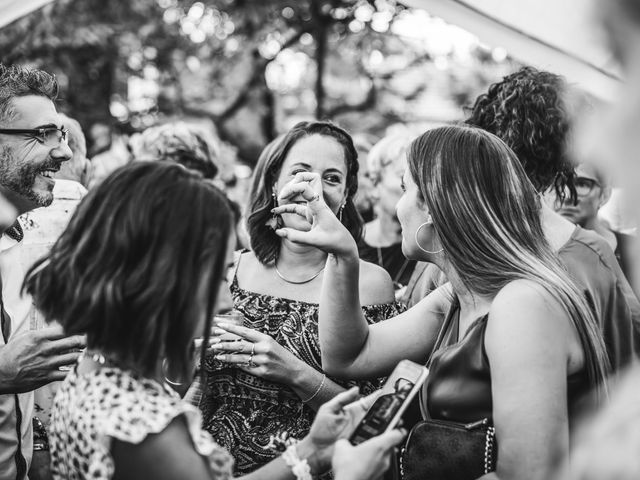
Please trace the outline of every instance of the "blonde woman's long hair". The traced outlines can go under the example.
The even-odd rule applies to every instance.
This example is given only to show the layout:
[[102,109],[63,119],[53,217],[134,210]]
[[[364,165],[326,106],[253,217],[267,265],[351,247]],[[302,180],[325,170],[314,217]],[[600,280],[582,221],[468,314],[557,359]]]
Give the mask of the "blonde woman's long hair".
[[481,295],[494,296],[507,284],[517,279],[528,279],[540,285],[565,308],[578,334],[585,353],[585,366],[589,380],[599,399],[606,397],[606,380],[609,364],[602,336],[593,314],[582,294],[573,283],[546,241],[540,221],[540,199],[517,158],[507,145],[494,135],[480,129],[458,126],[449,126],[429,130],[411,143],[407,156],[409,170],[433,219],[433,224],[448,260],[456,270],[466,288]]

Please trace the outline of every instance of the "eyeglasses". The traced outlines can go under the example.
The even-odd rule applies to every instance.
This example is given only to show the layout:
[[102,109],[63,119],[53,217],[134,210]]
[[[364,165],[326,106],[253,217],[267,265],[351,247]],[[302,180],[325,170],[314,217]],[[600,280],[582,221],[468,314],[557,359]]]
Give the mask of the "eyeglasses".
[[0,129],[0,134],[23,135],[35,139],[40,143],[48,147],[57,147],[64,141],[66,144],[68,131],[65,127],[44,127],[46,128],[30,129]]
[[578,195],[587,195],[591,193],[596,186],[600,187],[600,184],[595,180],[589,178],[583,177],[576,177],[574,184]]

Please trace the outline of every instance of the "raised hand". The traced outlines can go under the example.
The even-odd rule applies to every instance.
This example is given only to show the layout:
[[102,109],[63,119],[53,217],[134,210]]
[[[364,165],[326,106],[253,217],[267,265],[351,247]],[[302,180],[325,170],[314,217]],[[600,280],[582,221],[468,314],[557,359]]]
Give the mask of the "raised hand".
[[7,344],[0,347],[0,394],[21,393],[31,391],[51,382],[63,380],[68,372],[59,368],[72,365],[76,362],[80,354],[80,350],[85,347],[84,336],[65,336],[61,327],[52,327],[18,334],[11,338]]
[[[272,213],[279,214],[287,213],[301,215],[311,224],[311,228],[308,232],[285,227],[276,230],[276,234],[293,242],[314,246],[329,253],[339,254],[344,253],[352,253],[357,250],[356,243],[350,233],[324,201],[320,176],[316,173],[303,172],[298,174],[281,189],[279,196],[279,206],[273,209]],[[284,204],[288,200],[300,195],[307,201],[306,205],[292,203]]]

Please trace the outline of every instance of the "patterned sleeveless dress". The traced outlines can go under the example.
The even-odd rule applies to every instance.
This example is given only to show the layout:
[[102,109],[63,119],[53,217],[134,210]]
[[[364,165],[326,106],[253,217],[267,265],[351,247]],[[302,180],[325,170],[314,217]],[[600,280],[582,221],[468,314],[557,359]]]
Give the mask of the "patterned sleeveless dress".
[[[204,428],[211,433],[216,442],[223,446],[235,457],[235,476],[249,473],[269,462],[280,454],[279,450],[287,438],[300,439],[308,433],[316,412],[302,402],[299,396],[288,386],[264,380],[236,368],[215,366],[213,358],[207,357],[207,392],[200,402],[204,421]],[[239,287],[234,273],[230,287],[234,302],[234,308],[245,315],[244,325],[268,335],[316,370],[322,371],[318,335],[318,304],[303,302],[246,291]],[[368,323],[374,323],[397,315],[403,310],[399,303],[390,303],[362,307]],[[380,386],[380,381],[354,382],[339,381],[331,379],[345,388],[358,385],[362,394],[370,393]]]

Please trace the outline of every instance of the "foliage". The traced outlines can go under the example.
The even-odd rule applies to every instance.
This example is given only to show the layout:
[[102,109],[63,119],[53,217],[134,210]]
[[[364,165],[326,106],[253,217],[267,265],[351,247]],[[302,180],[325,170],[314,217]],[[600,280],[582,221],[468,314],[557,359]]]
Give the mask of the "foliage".
[[[415,107],[441,73],[433,69],[433,56],[427,49],[392,32],[396,21],[402,20],[407,10],[393,0],[222,0],[201,2],[192,0],[58,0],[1,30],[2,62],[27,62],[57,74],[62,87],[62,109],[78,119],[85,129],[101,123],[126,131],[139,130],[169,116],[199,116],[212,120],[221,138],[237,146],[240,157],[252,164],[262,147],[296,119],[312,117],[332,118],[362,131],[363,127],[380,134],[388,124],[416,117]],[[461,103],[470,95],[463,82],[451,82],[458,90],[441,93]],[[492,79],[492,75],[471,74],[473,89]],[[478,65],[498,65],[489,58],[476,55],[472,72],[478,72]]]

